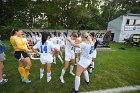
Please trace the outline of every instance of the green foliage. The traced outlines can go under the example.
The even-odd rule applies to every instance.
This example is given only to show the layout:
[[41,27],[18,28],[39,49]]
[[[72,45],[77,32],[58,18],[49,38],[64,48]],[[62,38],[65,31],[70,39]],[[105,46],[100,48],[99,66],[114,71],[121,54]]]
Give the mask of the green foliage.
[[11,34],[11,32],[13,28],[14,27],[6,26],[0,26],[0,33],[2,41],[4,39],[9,39]]
[[3,26],[12,26],[15,28],[42,28],[61,29],[106,29],[107,27],[107,23],[111,20],[121,15],[129,12],[134,13],[140,13],[140,9],[139,11],[140,5],[140,1],[138,0],[0,0],[0,25]]

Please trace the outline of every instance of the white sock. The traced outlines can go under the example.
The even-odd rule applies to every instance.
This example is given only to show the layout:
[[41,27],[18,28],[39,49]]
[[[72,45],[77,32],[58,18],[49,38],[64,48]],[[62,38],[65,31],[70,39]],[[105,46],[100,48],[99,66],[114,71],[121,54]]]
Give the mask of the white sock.
[[74,68],[74,66],[72,65],[70,65],[70,72],[72,72]]
[[45,69],[40,68],[40,74],[43,74],[44,70]]
[[53,60],[54,58],[54,62],[56,62],[56,57],[54,55]]
[[80,82],[80,77],[76,76],[75,79],[75,90],[78,91],[79,90]]
[[90,65],[90,68],[94,68],[94,62],[92,61]]
[[78,64],[79,58],[76,58],[76,64]]
[[1,82],[4,80],[2,79],[0,81]]
[[89,75],[87,70],[85,70],[84,73],[84,75],[86,82],[89,82]]
[[93,69],[94,67],[94,61],[92,62],[93,64]]
[[61,76],[64,76],[65,72],[64,68],[63,70],[62,68]]
[[51,77],[51,72],[49,73],[47,73],[47,78],[50,77]]
[[59,60],[62,62],[63,62],[63,61],[60,55],[58,55]]

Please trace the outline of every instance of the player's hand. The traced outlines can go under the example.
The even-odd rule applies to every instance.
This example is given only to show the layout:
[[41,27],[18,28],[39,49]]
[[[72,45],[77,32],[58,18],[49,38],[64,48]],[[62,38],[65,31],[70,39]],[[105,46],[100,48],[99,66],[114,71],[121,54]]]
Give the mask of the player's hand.
[[68,38],[66,39],[69,41],[72,39]]
[[37,52],[38,55],[40,55],[40,52]]
[[32,53],[32,50],[28,50],[27,52]]
[[56,49],[57,53],[59,50],[60,49]]

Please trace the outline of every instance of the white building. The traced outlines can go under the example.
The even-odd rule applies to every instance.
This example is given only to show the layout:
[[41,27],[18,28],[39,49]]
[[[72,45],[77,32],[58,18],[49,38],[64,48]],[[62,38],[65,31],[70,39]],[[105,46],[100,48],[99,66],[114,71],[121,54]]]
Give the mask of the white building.
[[122,15],[119,17],[109,22],[108,25],[107,31],[111,31],[113,37],[113,41],[119,42],[123,42],[123,40],[129,38],[131,34],[140,34],[140,14],[135,14],[127,13],[129,14]]

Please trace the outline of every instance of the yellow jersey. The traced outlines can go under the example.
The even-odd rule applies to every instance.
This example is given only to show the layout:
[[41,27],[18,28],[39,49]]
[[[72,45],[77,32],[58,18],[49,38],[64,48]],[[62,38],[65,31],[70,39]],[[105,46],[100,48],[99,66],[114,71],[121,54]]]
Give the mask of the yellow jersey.
[[10,41],[12,45],[13,46],[15,51],[23,51],[27,53],[29,51],[31,51],[26,47],[26,43],[24,42],[22,37],[15,36],[11,36],[10,39]]

